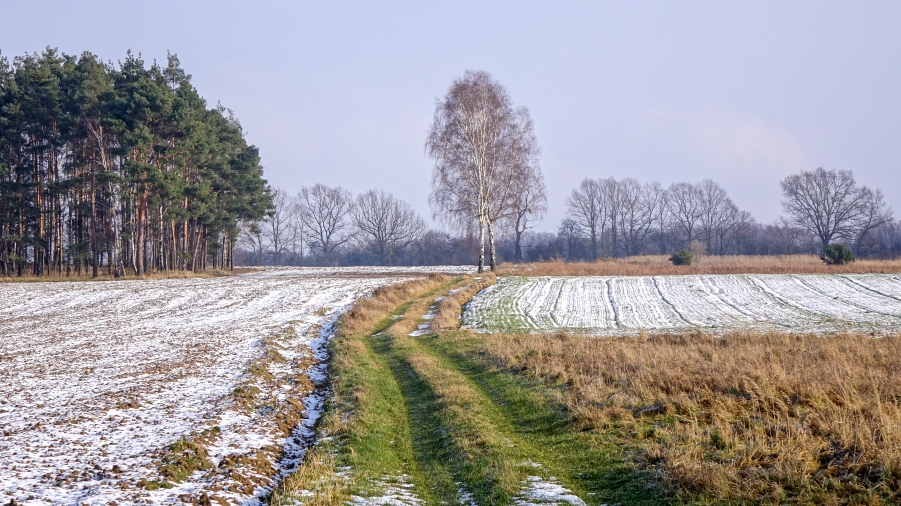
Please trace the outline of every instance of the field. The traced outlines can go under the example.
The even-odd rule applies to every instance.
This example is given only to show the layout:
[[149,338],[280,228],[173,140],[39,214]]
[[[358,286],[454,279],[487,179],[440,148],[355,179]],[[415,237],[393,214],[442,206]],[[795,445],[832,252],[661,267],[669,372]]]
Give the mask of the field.
[[303,456],[323,400],[315,388],[325,380],[325,352],[336,318],[361,296],[380,286],[423,275],[420,269],[295,269],[269,270],[238,276],[197,279],[3,284],[0,288],[0,441],[0,500],[32,504],[166,503],[203,497],[216,503],[251,502],[270,488],[281,471],[291,469]]
[[[396,285],[359,304],[340,321],[333,362],[334,395],[328,400],[320,428],[321,442],[272,500],[274,505],[481,504],[896,504],[901,497],[901,406],[901,340],[896,334],[802,333],[756,331],[752,324],[740,331],[709,332],[694,327],[688,332],[598,338],[556,330],[552,333],[478,333],[458,329],[461,305],[494,277],[430,278],[416,285]],[[475,297],[477,301],[497,290],[489,288]],[[496,286],[502,287],[512,278],[501,278]]]
[[262,269],[238,276],[132,281],[7,283],[0,290],[0,504],[141,504],[401,505],[804,504],[888,504],[901,498],[901,276],[894,274],[698,274],[675,276],[500,277],[468,274],[469,269],[387,269],[306,269]]
[[534,332],[562,330],[601,336],[630,335],[642,333],[703,331],[709,333],[751,330],[762,332],[854,332],[884,334],[901,330],[901,274],[871,274],[737,275],[533,277],[507,277],[478,295],[468,306],[464,318],[466,324],[480,332]]

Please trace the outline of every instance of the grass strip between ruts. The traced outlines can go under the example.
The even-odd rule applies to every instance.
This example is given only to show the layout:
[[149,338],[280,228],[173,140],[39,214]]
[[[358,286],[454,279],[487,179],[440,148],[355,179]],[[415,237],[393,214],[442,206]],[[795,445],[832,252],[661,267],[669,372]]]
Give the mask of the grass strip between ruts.
[[601,433],[580,433],[547,389],[518,375],[494,369],[477,358],[481,337],[461,332],[430,333],[420,337],[407,336],[436,296],[471,281],[457,278],[419,292],[366,332],[342,336],[333,343],[334,394],[323,417],[323,442],[309,454],[320,465],[324,454],[342,483],[340,493],[334,493],[335,487],[317,487],[315,482],[330,481],[320,473],[307,474],[279,492],[276,497],[296,499],[305,504],[341,504],[353,495],[380,496],[386,487],[405,487],[426,504],[461,503],[467,495],[477,504],[511,504],[520,494],[527,475],[555,480],[589,503],[661,504],[667,500],[624,460],[618,447]]

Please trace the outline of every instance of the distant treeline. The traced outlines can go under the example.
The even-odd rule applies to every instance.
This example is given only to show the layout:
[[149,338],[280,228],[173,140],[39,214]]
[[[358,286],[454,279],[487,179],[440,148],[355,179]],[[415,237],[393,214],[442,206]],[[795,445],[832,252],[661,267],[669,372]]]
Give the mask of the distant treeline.
[[42,53],[0,60],[0,275],[92,273],[129,274],[171,270],[190,270],[232,266],[238,221],[259,219],[271,208],[271,197],[262,173],[257,147],[246,144],[240,124],[227,108],[208,108],[173,54],[164,65],[146,62],[129,52],[118,64],[106,63],[88,52],[76,57],[48,49]]
[[[825,241],[846,243],[861,258],[895,258],[901,255],[901,223],[895,221],[880,192],[855,185],[851,173],[818,169],[785,178],[782,191],[786,203],[799,202],[797,194],[824,196],[841,195],[827,200],[829,205],[811,205],[819,211],[808,216],[792,212],[792,206],[786,206],[787,216],[772,224],[758,224],[748,212],[739,209],[720,185],[708,179],[698,183],[675,183],[665,187],[656,182],[640,183],[633,179],[587,179],[574,189],[565,202],[567,212],[556,232],[524,231],[520,221],[498,220],[496,252],[500,261],[538,261],[545,260],[590,261],[598,258],[666,254],[687,248],[704,255],[761,255],[822,254]],[[273,190],[275,207],[263,220],[243,222],[235,261],[242,265],[434,265],[477,264],[480,240],[475,220],[454,235],[438,230],[429,230],[408,204],[376,189],[354,197],[343,188],[314,185],[293,196],[279,189]]]
[[[333,258],[328,261],[311,253],[305,245],[301,250],[301,239],[295,235],[282,244],[280,252],[277,256],[270,240],[271,233],[264,226],[257,237],[255,249],[247,242],[240,242],[236,251],[236,265],[283,265],[287,266],[342,265],[377,265],[383,263],[393,265],[475,265],[478,260],[478,239],[474,227],[471,233],[452,234],[439,230],[428,230],[393,256],[389,262],[381,262],[369,250],[354,243],[346,243],[336,250]],[[749,223],[727,250],[726,254],[756,255],[821,254],[820,240],[813,234],[784,221],[769,224]],[[590,241],[585,235],[572,235],[569,228],[556,232],[525,231],[520,242],[524,261],[530,262],[554,259],[572,261],[592,261]],[[901,224],[895,222],[876,228],[856,249],[859,256],[865,258],[896,258],[901,256]],[[646,237],[636,254],[669,254],[683,247],[683,243],[667,233],[654,230]],[[497,252],[501,261],[514,261],[515,247],[512,230],[504,230],[498,235]],[[703,249],[703,242],[695,242],[694,249]]]

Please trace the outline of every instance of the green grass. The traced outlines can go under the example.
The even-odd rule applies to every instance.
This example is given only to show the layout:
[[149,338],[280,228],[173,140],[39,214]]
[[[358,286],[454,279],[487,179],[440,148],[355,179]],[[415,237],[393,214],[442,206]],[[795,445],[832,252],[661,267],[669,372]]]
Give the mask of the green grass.
[[535,382],[518,375],[500,371],[487,366],[478,359],[480,346],[484,338],[462,333],[449,333],[444,335],[423,336],[422,343],[443,360],[446,365],[460,372],[490,405],[491,422],[502,437],[510,442],[509,455],[521,469],[523,462],[541,463],[541,469],[531,468],[528,473],[546,478],[553,476],[589,504],[617,503],[624,504],[666,504],[668,500],[653,483],[650,477],[636,471],[625,459],[617,443],[619,439],[616,435],[577,430],[563,406],[554,401],[553,392]]
[[[649,477],[635,471],[616,444],[616,439],[594,431],[583,431],[574,425],[550,389],[517,374],[493,369],[479,359],[479,348],[484,338],[460,332],[436,333],[414,338],[389,329],[397,320],[390,316],[403,315],[415,302],[410,300],[385,317],[371,332],[377,336],[346,336],[333,342],[333,352],[343,356],[336,371],[335,394],[324,418],[348,420],[344,433],[320,446],[321,451],[335,452],[335,469],[348,471],[348,495],[381,496],[383,484],[402,476],[425,505],[461,503],[460,492],[470,493],[477,504],[510,504],[522,490],[527,476],[551,477],[590,504],[664,504],[669,501]],[[458,279],[416,299],[421,301],[459,285]]]

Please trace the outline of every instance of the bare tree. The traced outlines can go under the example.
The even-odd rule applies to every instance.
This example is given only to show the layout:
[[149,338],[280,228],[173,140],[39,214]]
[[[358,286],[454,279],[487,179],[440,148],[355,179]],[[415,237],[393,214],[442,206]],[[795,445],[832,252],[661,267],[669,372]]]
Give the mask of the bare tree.
[[510,182],[516,180],[516,174],[530,164],[535,148],[531,122],[526,109],[514,110],[506,90],[485,71],[467,71],[462,78],[453,82],[443,102],[437,103],[433,121],[425,145],[427,155],[435,161],[432,180],[433,190],[429,199],[434,215],[446,223],[462,230],[475,220],[479,230],[479,272],[484,271],[485,227],[488,227],[492,270],[496,265],[496,251],[494,246],[493,223],[507,216],[513,192]]
[[546,186],[540,168],[536,165],[532,167],[526,167],[518,173],[517,179],[511,182],[513,188],[507,219],[513,231],[514,249],[514,261],[520,262],[523,260],[521,243],[523,233],[530,228],[542,218],[547,210]]
[[855,253],[860,253],[860,246],[866,235],[871,231],[876,228],[892,222],[893,220],[893,213],[891,209],[884,200],[882,192],[878,189],[874,191],[864,186],[859,189],[861,197],[860,212],[856,223],[857,231],[854,242],[855,249]]
[[380,190],[370,190],[357,197],[352,213],[354,223],[360,233],[356,235],[356,240],[359,245],[376,256],[381,265],[388,265],[398,252],[419,238],[426,231],[426,224],[415,212],[408,203],[395,198],[390,194]]
[[572,218],[565,218],[561,223],[558,233],[564,240],[567,246],[567,259],[571,261],[571,260],[575,259],[575,251],[577,245],[584,235],[584,232],[580,223],[580,222]]
[[700,229],[699,236],[704,243],[708,252],[713,254],[716,250],[715,243],[717,235],[722,229],[728,226],[729,214],[737,210],[725,190],[715,182],[710,179],[706,179],[696,186],[696,193],[699,199],[698,216],[698,225]]
[[569,218],[578,223],[588,236],[590,247],[591,260],[598,259],[598,239],[606,225],[607,217],[607,206],[603,187],[600,181],[587,178],[580,183],[579,188],[573,189],[566,201],[567,213]]
[[[620,184],[612,177],[599,180],[602,190],[603,207],[606,211],[606,221],[602,222],[602,226],[600,232],[601,244],[609,242],[609,256],[615,257],[619,255],[619,236],[618,229],[621,216],[620,201]],[[609,230],[606,223],[609,222]]]
[[298,265],[302,266],[304,261],[304,251],[305,241],[303,231],[302,220],[297,198],[291,198],[291,204],[288,213],[289,217],[283,241],[285,245],[283,249],[290,259],[288,262],[291,265]]
[[689,183],[673,183],[666,192],[666,204],[670,226],[674,236],[683,246],[687,246],[697,238],[697,226],[702,214],[702,202],[700,193],[697,187]]
[[506,128],[503,158],[496,177],[498,182],[490,200],[486,223],[488,227],[489,237],[491,270],[495,269],[497,262],[494,229],[495,222],[504,221],[512,226],[514,234],[514,260],[522,261],[521,242],[522,234],[534,223],[542,218],[547,209],[546,190],[539,164],[540,149],[534,131],[534,126],[527,108],[521,106],[515,112]]
[[645,239],[650,233],[654,224],[658,208],[661,204],[661,189],[659,183],[654,183],[642,185],[632,178],[626,178],[618,183],[617,204],[619,229],[624,243],[626,255],[635,255],[639,253]]
[[303,187],[297,196],[297,206],[301,222],[302,232],[305,237],[310,249],[323,263],[334,264],[337,260],[336,249],[352,238],[349,232],[349,216],[353,203],[352,194],[340,187],[329,187],[321,184],[317,184],[312,187]]
[[286,252],[288,246],[287,242],[290,231],[290,226],[293,204],[290,198],[284,190],[280,188],[275,188],[272,193],[272,197],[273,207],[264,219],[263,222],[266,228],[265,232],[268,237],[271,250],[273,265],[282,265],[282,254]]
[[796,224],[816,235],[820,239],[823,252],[833,239],[839,238],[852,239],[859,228],[864,207],[868,197],[856,186],[852,171],[827,171],[821,168],[811,171],[803,171],[799,174],[790,175],[780,183],[784,199],[782,205],[784,210]]
[[769,240],[775,248],[775,253],[782,254],[794,254],[800,251],[801,247],[801,238],[808,232],[782,216],[777,222],[767,226],[766,230]]
[[706,245],[708,252],[714,253],[720,255],[725,255],[732,249],[737,249],[740,240],[744,238],[754,223],[754,219],[749,212],[740,209],[729,199],[725,205],[721,216],[714,231],[712,242]]
[[250,250],[254,259],[253,261],[254,265],[264,265],[264,255],[268,248],[268,240],[261,227],[259,222],[251,222],[243,221],[238,224],[238,242],[241,247]]

